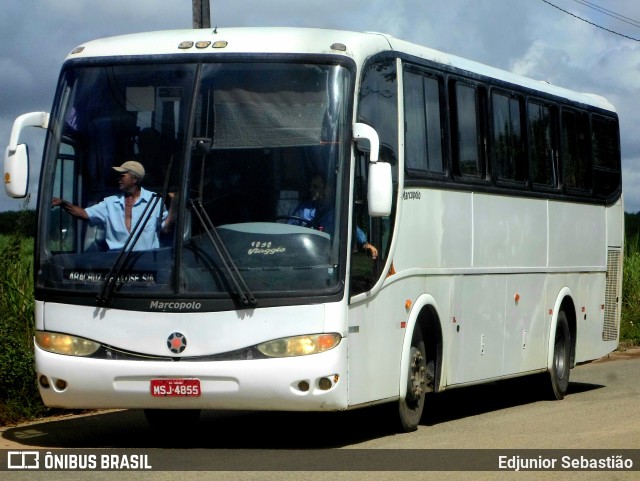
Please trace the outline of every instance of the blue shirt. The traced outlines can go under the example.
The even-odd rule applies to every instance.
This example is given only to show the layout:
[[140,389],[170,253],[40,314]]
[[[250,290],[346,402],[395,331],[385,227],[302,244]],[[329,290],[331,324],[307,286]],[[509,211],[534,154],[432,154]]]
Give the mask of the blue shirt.
[[[307,225],[293,219],[288,222],[291,224],[301,224],[307,226],[312,226],[317,229],[330,233],[332,233],[334,226],[334,218],[332,209],[328,209],[323,212],[321,210],[318,218],[316,218],[319,209],[315,205],[313,202],[308,201],[300,203],[294,211],[292,215],[304,219],[310,223]],[[361,246],[367,242],[367,237],[365,232],[358,226],[356,226],[356,238],[358,246]]]
[[[105,239],[110,250],[118,250],[123,248],[128,238],[137,234],[127,231],[125,224],[125,213],[124,194],[120,193],[106,198],[98,204],[85,208],[90,225],[105,225]],[[147,250],[159,247],[159,233],[168,214],[161,200],[155,206],[153,212],[149,217],[140,236],[134,246],[132,250]],[[154,200],[154,193],[141,187],[141,193],[132,208],[131,228],[134,229],[148,204]]]

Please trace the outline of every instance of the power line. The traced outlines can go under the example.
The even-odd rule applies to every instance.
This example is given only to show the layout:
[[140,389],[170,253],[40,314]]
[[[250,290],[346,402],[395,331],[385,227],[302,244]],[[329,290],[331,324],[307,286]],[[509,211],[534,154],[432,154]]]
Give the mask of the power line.
[[622,15],[610,10],[604,8],[598,5],[588,1],[584,0],[573,0],[576,2],[598,11],[614,18],[625,23],[638,27],[640,27],[640,22],[628,17]]
[[610,29],[604,27],[595,23],[578,16],[546,0],[541,0],[545,3],[559,10],[580,20],[584,22],[619,36],[635,41],[640,42],[640,39],[625,35]]

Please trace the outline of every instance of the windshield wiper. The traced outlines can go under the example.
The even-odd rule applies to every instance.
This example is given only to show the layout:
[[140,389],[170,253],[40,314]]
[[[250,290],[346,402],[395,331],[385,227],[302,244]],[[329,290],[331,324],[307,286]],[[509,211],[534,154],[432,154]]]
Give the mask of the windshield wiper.
[[255,298],[227,249],[216,228],[210,219],[199,199],[197,203],[190,199],[191,205],[224,267],[223,271],[226,273],[228,278],[233,286],[240,301],[243,306],[254,307],[258,304]]
[[161,199],[161,195],[156,193],[152,193],[152,200],[146,206],[119,254],[115,262],[106,276],[100,292],[96,297],[97,304],[104,307],[109,302],[117,281],[134,248],[153,212],[158,203]]

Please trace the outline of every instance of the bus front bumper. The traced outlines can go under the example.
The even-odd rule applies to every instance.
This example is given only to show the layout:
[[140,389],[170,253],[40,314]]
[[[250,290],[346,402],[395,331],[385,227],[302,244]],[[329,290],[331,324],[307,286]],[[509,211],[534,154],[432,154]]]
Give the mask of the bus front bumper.
[[[144,361],[129,361],[87,358],[59,355],[35,348],[36,367],[40,394],[46,406],[79,409],[123,408],[134,409],[206,409],[239,410],[318,411],[345,410],[348,406],[346,342],[329,351],[309,356],[252,360],[204,362],[192,361],[170,362],[148,360]],[[167,395],[158,395],[157,383],[182,381],[199,386],[196,391],[185,391]]]

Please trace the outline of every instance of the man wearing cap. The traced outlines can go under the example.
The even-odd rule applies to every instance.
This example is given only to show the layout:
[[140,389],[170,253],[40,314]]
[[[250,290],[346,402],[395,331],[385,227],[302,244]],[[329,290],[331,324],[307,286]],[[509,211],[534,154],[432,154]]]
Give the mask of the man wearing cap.
[[[120,166],[112,168],[119,173],[119,188],[121,193],[107,197],[102,201],[86,209],[54,196],[52,200],[52,206],[59,206],[72,215],[78,218],[89,222],[92,226],[100,224],[105,226],[106,234],[105,239],[110,250],[118,250],[123,248],[148,204],[152,202],[155,194],[141,186],[145,174],[145,170],[142,164],[136,161],[126,161]],[[149,216],[141,234],[132,250],[147,250],[159,247],[159,232],[170,232],[175,219],[174,208],[175,202],[171,202],[169,213],[164,207],[163,202],[158,202]],[[169,197],[173,200],[174,195],[169,193]]]

